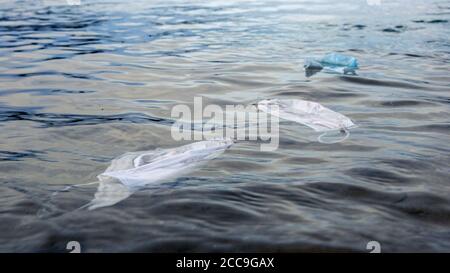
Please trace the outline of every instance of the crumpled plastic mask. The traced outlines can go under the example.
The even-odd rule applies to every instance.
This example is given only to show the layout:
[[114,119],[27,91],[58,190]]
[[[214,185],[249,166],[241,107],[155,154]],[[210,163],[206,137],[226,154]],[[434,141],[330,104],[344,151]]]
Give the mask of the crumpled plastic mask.
[[322,139],[327,133],[323,134],[317,139],[322,143],[333,143],[340,142],[346,139],[349,135],[348,129],[356,127],[352,120],[345,116],[339,113],[329,109],[315,102],[297,99],[266,99],[268,100],[263,100],[258,103],[258,109],[265,112],[276,116],[280,118],[300,123],[309,127],[318,132],[326,132],[339,130],[346,134],[344,138],[334,141],[329,142]]
[[358,68],[358,62],[356,58],[349,56],[344,55],[337,53],[330,53],[319,59],[315,58],[306,58],[304,62],[305,74],[308,78],[315,74],[321,71],[328,73],[339,74],[351,74],[356,75],[356,71]]
[[129,197],[133,192],[153,183],[166,181],[186,173],[203,163],[217,157],[233,144],[233,140],[207,140],[169,149],[158,149],[151,151],[147,151],[126,153],[113,160],[108,168],[102,174],[98,175],[99,185],[94,199],[84,207],[91,209],[113,205]]

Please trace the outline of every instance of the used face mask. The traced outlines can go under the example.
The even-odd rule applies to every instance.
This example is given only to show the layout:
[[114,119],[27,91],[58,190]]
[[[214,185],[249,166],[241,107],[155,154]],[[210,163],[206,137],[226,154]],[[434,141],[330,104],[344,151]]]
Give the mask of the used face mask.
[[356,69],[358,68],[358,63],[357,59],[351,56],[344,55],[336,53],[331,53],[326,55],[320,60],[320,61],[322,65],[327,66],[338,66]]
[[330,53],[319,59],[306,58],[304,62],[305,73],[307,77],[309,77],[322,70],[327,73],[344,74],[357,74],[355,72],[358,68],[358,62],[356,58],[336,53]]
[[113,205],[127,198],[136,191],[156,182],[162,182],[179,176],[188,172],[202,164],[220,155],[233,144],[233,140],[208,140],[194,143],[175,148],[167,149],[158,149],[151,151],[133,152],[122,155],[112,161],[110,166],[103,173],[98,176],[99,184],[97,191],[93,200],[82,208],[94,209]]
[[[269,99],[258,102],[258,109],[265,112],[276,116],[280,118],[300,123],[309,127],[318,132],[326,132],[318,137],[318,141],[322,143],[334,143],[344,141],[349,135],[348,129],[356,127],[356,126],[348,117],[329,109],[315,102],[297,99]],[[345,133],[345,137],[336,141],[327,142],[322,139],[326,134],[328,132],[338,130]]]
[[103,173],[98,176],[100,180],[106,177],[118,178],[124,185],[130,188],[138,188],[146,185],[150,183],[172,177],[204,162],[214,158],[222,153],[233,144],[233,140],[209,140],[194,143],[171,149],[159,149],[152,151],[129,153],[125,154],[112,162],[111,166]]

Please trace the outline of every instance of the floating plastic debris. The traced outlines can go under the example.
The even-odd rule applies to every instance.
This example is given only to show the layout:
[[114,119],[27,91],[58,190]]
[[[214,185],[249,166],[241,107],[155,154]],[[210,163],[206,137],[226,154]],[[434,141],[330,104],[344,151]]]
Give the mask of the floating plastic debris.
[[197,142],[176,148],[127,153],[113,160],[108,168],[103,173],[98,176],[99,184],[95,198],[88,204],[84,206],[93,209],[113,205],[127,198],[136,191],[156,182],[163,182],[186,173],[199,165],[217,157],[233,144],[232,140],[222,140],[210,140]]
[[305,59],[304,65],[306,78],[307,77],[310,77],[317,73],[321,71],[324,67],[319,61],[309,58],[307,59]]
[[[258,102],[258,109],[265,112],[279,117],[280,118],[300,123],[309,127],[318,132],[326,132],[318,137],[318,141],[322,143],[333,143],[340,142],[348,138],[349,134],[348,129],[356,127],[356,125],[347,117],[339,113],[329,109],[315,102],[297,99],[269,99]],[[325,141],[322,139],[329,131],[340,131],[345,134],[345,137],[335,141]]]
[[318,61],[314,59],[309,58],[305,60],[305,62],[304,67],[311,70],[319,70],[319,71],[323,69],[323,65]]
[[358,63],[356,58],[336,53],[330,53],[323,57],[320,61],[324,66],[344,66],[350,68],[357,69],[358,67]]
[[305,71],[306,76],[309,77],[322,70],[327,73],[350,74],[356,74],[355,70],[358,69],[358,62],[356,58],[336,53],[331,53],[326,55],[320,59],[315,59],[309,58],[305,59],[304,65]]

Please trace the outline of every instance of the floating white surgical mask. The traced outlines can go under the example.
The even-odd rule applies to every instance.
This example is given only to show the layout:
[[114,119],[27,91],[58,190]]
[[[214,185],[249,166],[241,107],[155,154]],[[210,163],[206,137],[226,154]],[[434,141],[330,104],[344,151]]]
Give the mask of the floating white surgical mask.
[[91,209],[113,205],[127,198],[136,191],[148,185],[158,182],[163,182],[174,178],[193,170],[196,167],[218,156],[233,144],[233,140],[207,140],[169,149],[159,149],[147,151],[127,153],[113,160],[108,168],[103,173],[98,176],[99,184],[95,197],[90,203],[85,206]]
[[[130,188],[138,188],[153,182],[173,177],[202,163],[216,157],[222,153],[233,144],[233,140],[209,140],[197,142],[179,147],[170,149],[159,149],[152,151],[148,151],[129,154],[126,154],[119,158],[113,161],[110,167],[103,173],[98,176],[99,180],[105,177],[112,177],[118,179],[125,185]],[[131,164],[130,168],[124,169],[121,166]]]
[[347,134],[343,139],[336,141],[328,142],[321,139],[325,134],[319,136],[318,140],[323,143],[333,143],[345,140],[349,135],[348,129],[356,126],[348,117],[329,109],[315,102],[297,99],[269,99],[258,102],[258,109],[278,117],[284,119],[300,123],[309,127],[318,132],[326,132],[339,130]]

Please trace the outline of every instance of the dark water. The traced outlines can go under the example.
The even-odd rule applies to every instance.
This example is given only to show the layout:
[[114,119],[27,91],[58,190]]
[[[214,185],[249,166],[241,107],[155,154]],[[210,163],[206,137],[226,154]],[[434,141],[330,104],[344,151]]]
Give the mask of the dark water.
[[[384,252],[411,251],[450,251],[450,179],[449,175],[450,5],[450,1],[381,1],[381,5],[368,5],[366,1],[209,1],[189,3],[185,1],[83,1],[80,6],[56,6],[40,1],[0,1],[0,252],[64,252],[68,241],[79,240],[83,251],[98,252],[135,251],[366,251],[366,243],[376,239]],[[191,104],[194,96],[203,96],[207,102],[221,105],[237,103],[250,104],[264,98],[300,98],[319,102],[352,118],[359,126],[346,142],[330,145],[322,144],[309,137],[310,130],[289,121],[280,124],[280,148],[273,152],[260,152],[258,143],[241,141],[220,157],[192,173],[153,189],[140,191],[117,205],[92,211],[74,210],[93,198],[96,187],[77,188],[50,198],[52,192],[64,186],[94,181],[114,157],[130,151],[179,146],[170,136],[172,106],[181,103]],[[343,76],[320,73],[306,78],[302,66],[305,57],[322,55],[334,51],[358,57],[361,68],[356,76]],[[42,218],[41,211],[52,211]]]

